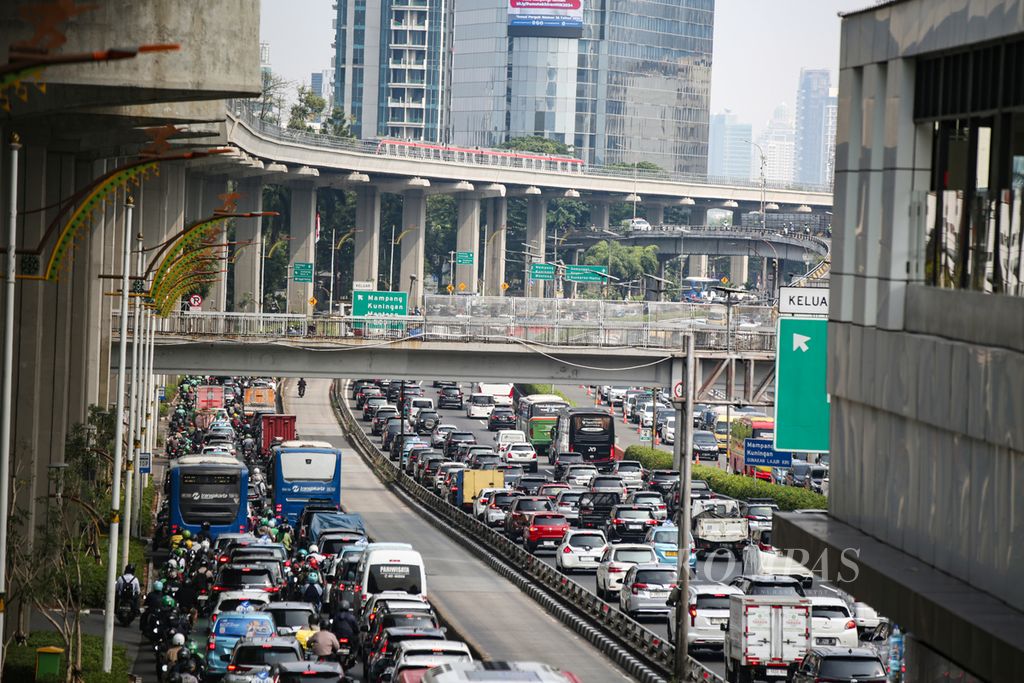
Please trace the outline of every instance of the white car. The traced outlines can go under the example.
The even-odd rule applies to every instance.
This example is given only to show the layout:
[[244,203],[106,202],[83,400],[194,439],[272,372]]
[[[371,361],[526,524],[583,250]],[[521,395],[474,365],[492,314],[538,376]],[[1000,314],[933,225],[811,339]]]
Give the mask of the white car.
[[[689,646],[694,649],[705,648],[722,649],[725,632],[721,631],[721,626],[728,623],[730,614],[729,595],[743,595],[739,588],[719,583],[689,583],[687,609],[690,619],[690,623],[687,634]],[[669,640],[673,639],[676,627],[675,609],[669,613]]]
[[769,544],[763,542],[761,530],[756,530],[751,534],[752,542],[743,549],[743,575],[768,575],[789,576],[804,582],[810,582],[813,578],[812,572],[806,567]]
[[431,435],[431,445],[435,448],[439,448],[443,446],[447,433],[457,430],[457,426],[453,424],[448,424],[446,423],[437,425]]
[[456,641],[433,639],[410,639],[395,644],[394,661],[393,667],[397,667],[412,659],[429,658],[438,662],[433,666],[458,661],[473,661],[468,645],[460,641]]
[[660,437],[663,443],[667,445],[674,445],[676,433],[676,424],[674,415],[670,415],[662,426],[660,432]]
[[506,492],[510,489],[502,488],[485,488],[480,491],[478,496],[473,500],[473,516],[479,519],[483,519],[485,512],[491,503],[492,495],[498,492]]
[[507,464],[518,464],[523,466],[525,470],[532,472],[538,472],[538,463],[536,450],[533,445],[527,442],[521,442],[508,445],[502,454],[504,459]]
[[496,404],[492,395],[476,393],[471,395],[468,401],[466,401],[466,416],[471,419],[482,418],[486,419],[490,414]]
[[437,471],[434,475],[433,486],[435,492],[443,498],[447,496],[448,492],[445,483],[448,475],[451,471],[468,468],[465,463],[457,462],[447,462],[440,465]]
[[602,530],[571,530],[563,536],[562,540],[555,553],[555,562],[556,568],[570,574],[574,571],[596,571],[599,563],[608,545],[607,540]]
[[615,598],[622,587],[623,580],[628,570],[634,565],[644,563],[657,563],[657,557],[653,547],[643,544],[618,544],[607,547],[601,557],[596,574],[596,591],[599,598],[606,599]]
[[812,596],[811,601],[812,621],[811,634],[814,646],[858,647],[859,641],[857,625],[847,604],[841,598]]
[[857,624],[859,633],[865,633],[874,629],[880,624],[881,619],[878,613],[874,608],[867,604],[862,602],[854,602],[854,620]]
[[483,512],[481,520],[490,527],[503,527],[505,523],[507,515],[507,509],[515,499],[523,496],[524,494],[518,491],[498,491],[493,494],[489,503]]
[[210,622],[212,627],[221,612],[234,611],[246,603],[254,609],[270,604],[270,594],[260,589],[258,590],[248,590],[226,591],[214,593],[211,599],[217,599],[211,610]]
[[598,475],[598,468],[593,465],[585,464],[583,465],[570,465],[567,469],[565,474],[563,480],[571,486],[589,487],[593,478]]

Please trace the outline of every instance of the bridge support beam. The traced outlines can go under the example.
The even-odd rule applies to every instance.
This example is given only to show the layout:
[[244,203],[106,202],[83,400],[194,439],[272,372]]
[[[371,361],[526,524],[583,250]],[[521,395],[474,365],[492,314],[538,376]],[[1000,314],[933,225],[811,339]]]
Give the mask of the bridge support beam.
[[356,207],[354,243],[353,281],[371,281],[373,289],[378,288],[380,239],[380,214],[381,200],[379,188],[371,185],[356,188]]
[[[219,197],[227,192],[227,177],[222,175],[203,176],[201,183],[201,198],[199,202],[199,214],[197,218],[209,217],[224,204],[224,200]],[[226,283],[228,263],[226,259],[216,263],[213,269],[225,271],[218,274],[210,286],[209,294],[202,306],[203,310],[222,312],[226,311],[227,291]],[[227,232],[222,223],[215,239],[215,243],[224,244],[227,240]],[[228,248],[221,248],[216,251],[221,256],[227,256]]]
[[689,221],[688,225],[693,226],[702,226],[707,224],[707,208],[703,206],[695,206],[690,206],[689,215]]
[[472,253],[472,265],[455,265],[455,271],[456,287],[463,283],[467,286],[461,291],[474,293],[478,292],[478,275],[480,244],[480,198],[466,194],[460,194],[457,199],[457,251]]
[[598,229],[609,229],[610,217],[610,206],[609,202],[595,200],[590,202],[590,214],[592,226]]
[[688,258],[688,276],[693,277],[708,277],[708,255],[690,255]]
[[657,203],[646,204],[647,221],[653,226],[659,226],[664,225],[665,204]]
[[[260,287],[261,283],[262,255],[264,248],[262,237],[262,217],[234,219],[235,239],[240,245],[232,247],[234,272],[232,304],[235,312],[257,312],[264,297]],[[249,177],[235,182],[235,191],[241,195],[238,200],[238,212],[259,212],[263,210],[263,181],[258,177]]]
[[[316,189],[312,181],[301,181],[291,185],[290,219],[289,264],[287,289],[288,293],[287,313],[310,314],[313,309],[308,300],[313,296],[316,277],[315,249]],[[294,267],[296,263],[313,263],[313,283],[294,283]]]
[[482,294],[486,296],[503,296],[505,292],[501,285],[505,282],[506,258],[506,241],[507,201],[503,196],[487,201],[486,230],[486,235],[483,251],[483,281],[484,285]]
[[[526,268],[528,276],[529,270],[530,261],[541,263],[545,261],[546,224],[548,200],[542,197],[532,196],[527,199],[527,220],[526,249],[534,258],[526,257],[527,264]],[[542,297],[544,290],[544,281],[537,281],[526,288],[525,296]]]
[[730,279],[732,284],[737,285],[742,285],[747,282],[749,275],[749,256],[732,256],[730,259]]
[[402,228],[403,236],[401,242],[400,279],[394,289],[408,291],[409,299],[408,304],[410,311],[423,305],[423,289],[425,249],[426,195],[422,190],[407,190],[403,194]]

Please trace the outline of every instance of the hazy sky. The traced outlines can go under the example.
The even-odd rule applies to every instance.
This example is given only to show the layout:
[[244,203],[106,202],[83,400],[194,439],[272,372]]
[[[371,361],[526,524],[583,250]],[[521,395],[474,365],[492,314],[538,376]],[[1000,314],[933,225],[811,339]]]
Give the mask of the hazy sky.
[[[753,124],[755,132],[762,127],[777,104],[784,102],[793,107],[801,67],[830,68],[835,76],[838,64],[840,22],[837,13],[873,5],[873,0],[716,0],[711,113],[727,108],[736,112],[741,120]],[[261,40],[270,42],[272,69],[297,83],[309,83],[310,73],[330,68],[333,17],[332,0],[303,0],[298,3],[285,0],[262,0],[261,21]]]

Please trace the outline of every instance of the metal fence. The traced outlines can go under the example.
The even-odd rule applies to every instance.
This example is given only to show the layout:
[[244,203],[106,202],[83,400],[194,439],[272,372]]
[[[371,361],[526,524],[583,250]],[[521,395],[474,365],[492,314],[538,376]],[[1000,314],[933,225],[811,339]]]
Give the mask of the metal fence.
[[[372,317],[201,312],[177,312],[158,321],[157,335],[191,338],[309,340],[338,340],[374,342],[384,340],[408,340],[505,344],[522,343],[558,347],[602,347],[681,350],[687,333],[694,333],[698,350],[773,351],[775,346],[774,313],[768,307],[732,305],[731,318],[724,304],[705,304],[496,297],[426,296],[423,316]],[[115,311],[113,329],[117,335],[119,316]]]

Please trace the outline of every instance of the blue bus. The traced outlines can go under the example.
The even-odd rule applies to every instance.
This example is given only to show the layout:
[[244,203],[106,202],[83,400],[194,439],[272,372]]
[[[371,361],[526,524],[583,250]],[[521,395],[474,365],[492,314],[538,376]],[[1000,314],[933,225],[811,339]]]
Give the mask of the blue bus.
[[309,504],[341,506],[341,450],[326,442],[316,441],[293,440],[284,442],[274,450],[271,466],[273,485],[273,499],[275,515],[288,521],[291,525],[295,526],[302,511]]
[[168,472],[167,491],[170,515],[171,534],[188,529],[193,534],[199,533],[204,522],[209,522],[211,535],[215,540],[220,534],[245,532],[248,527],[248,469],[244,463],[229,455],[197,454],[181,457],[172,463]]

